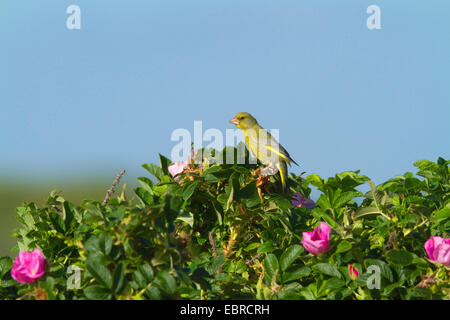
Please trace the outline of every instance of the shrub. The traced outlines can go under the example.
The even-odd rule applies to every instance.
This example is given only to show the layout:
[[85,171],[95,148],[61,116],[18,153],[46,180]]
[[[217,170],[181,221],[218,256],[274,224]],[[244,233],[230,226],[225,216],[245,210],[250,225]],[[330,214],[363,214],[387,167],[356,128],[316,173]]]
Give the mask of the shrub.
[[[160,154],[160,165],[143,164],[152,176],[138,178],[141,186],[135,189],[135,198],[127,199],[124,193],[103,203],[86,199],[79,207],[66,200],[57,192],[52,192],[41,208],[29,202],[16,209],[21,228],[15,231],[18,242],[15,250],[31,251],[36,248],[42,251],[49,266],[45,275],[32,283],[20,284],[11,277],[12,260],[8,257],[0,257],[0,299],[6,299],[449,299],[449,268],[429,260],[423,244],[432,236],[448,237],[450,226],[450,190],[448,162],[440,157],[437,162],[422,160],[415,163],[419,178],[410,173],[399,175],[377,186],[367,177],[356,171],[342,172],[325,180],[315,173],[305,177],[291,174],[289,178],[291,193],[282,194],[275,177],[260,177],[258,165],[190,164],[174,179],[169,171],[170,160]],[[329,247],[325,253],[314,255],[305,250],[301,242],[303,232],[311,232],[324,221],[330,228]],[[321,192],[315,206],[303,206],[299,200],[309,198],[313,186]],[[371,190],[364,194],[356,188],[367,183]],[[291,201],[295,191],[298,200]]]

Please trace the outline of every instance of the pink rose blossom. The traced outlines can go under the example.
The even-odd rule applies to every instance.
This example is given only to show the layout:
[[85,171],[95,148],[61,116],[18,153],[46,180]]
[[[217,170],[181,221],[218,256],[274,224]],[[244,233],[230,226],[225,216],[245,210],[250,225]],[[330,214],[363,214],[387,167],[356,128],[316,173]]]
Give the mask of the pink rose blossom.
[[305,207],[309,209],[313,209],[315,208],[315,204],[313,200],[306,198],[302,195],[299,193],[295,193],[293,196],[293,200],[291,200],[291,204],[296,207]]
[[168,167],[168,169],[171,175],[177,180],[180,178],[175,176],[181,173],[182,173],[187,166],[189,164],[185,161],[179,161],[171,163]]
[[12,277],[17,281],[22,284],[27,283],[31,283],[43,276],[48,265],[42,252],[38,249],[34,249],[32,252],[20,251],[19,255],[14,262],[11,272]]
[[324,222],[320,222],[320,232],[318,225],[313,232],[303,232],[303,241],[301,241],[302,244],[307,251],[315,255],[321,254],[329,250],[329,240],[330,226]]
[[359,276],[359,273],[357,269],[350,264],[348,264],[348,268],[350,277],[353,281],[354,280]]
[[446,266],[450,266],[450,238],[444,238],[436,236],[432,236],[429,240],[426,241],[425,246],[426,251],[430,259],[435,262],[442,264]]

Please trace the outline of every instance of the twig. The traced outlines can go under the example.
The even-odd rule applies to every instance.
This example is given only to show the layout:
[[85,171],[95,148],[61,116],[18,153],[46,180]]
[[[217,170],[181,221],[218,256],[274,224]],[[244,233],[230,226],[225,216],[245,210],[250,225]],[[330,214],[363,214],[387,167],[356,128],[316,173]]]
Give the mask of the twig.
[[395,242],[397,237],[397,233],[394,229],[390,234],[388,240],[385,245],[385,249],[387,250],[391,250],[393,247],[395,250]]
[[64,215],[62,210],[57,207],[56,205],[52,205],[52,206],[58,214],[62,217],[64,216],[62,215]]
[[260,257],[261,257],[261,254],[259,253],[250,259],[246,261],[246,264],[250,267],[251,267],[254,261]]
[[211,247],[212,247],[215,258],[219,257],[218,256],[218,254],[216,244],[214,239],[214,235],[213,232],[209,232],[209,240]]
[[110,199],[115,190],[115,188],[120,181],[120,180],[123,176],[125,174],[125,170],[122,170],[116,177],[113,182],[111,186],[108,190],[106,194],[105,198],[102,204],[104,207]]

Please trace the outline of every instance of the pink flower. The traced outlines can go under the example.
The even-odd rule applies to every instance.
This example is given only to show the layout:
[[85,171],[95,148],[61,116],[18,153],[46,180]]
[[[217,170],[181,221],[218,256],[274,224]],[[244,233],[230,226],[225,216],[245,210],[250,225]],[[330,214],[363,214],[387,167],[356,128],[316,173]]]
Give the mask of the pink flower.
[[313,201],[310,199],[304,197],[299,193],[295,193],[293,196],[293,200],[291,200],[291,204],[296,207],[305,207],[309,209],[314,209],[315,205],[314,201]]
[[175,176],[183,172],[186,167],[187,167],[188,163],[185,161],[179,161],[171,163],[168,167],[168,169],[171,175],[177,180],[180,178]]
[[303,232],[303,241],[301,241],[302,244],[307,251],[315,255],[321,254],[329,250],[329,240],[330,226],[324,222],[320,222],[320,232],[318,225],[313,232]]
[[351,280],[355,280],[359,275],[359,273],[357,269],[350,264],[348,264],[349,275],[350,275]]
[[14,262],[11,272],[12,277],[17,281],[22,284],[27,283],[31,283],[43,276],[48,265],[42,252],[38,249],[34,249],[32,252],[20,251],[19,255]]
[[425,246],[426,251],[430,259],[435,262],[442,264],[446,266],[450,266],[450,238],[444,238],[436,236],[432,236],[429,240],[426,241]]

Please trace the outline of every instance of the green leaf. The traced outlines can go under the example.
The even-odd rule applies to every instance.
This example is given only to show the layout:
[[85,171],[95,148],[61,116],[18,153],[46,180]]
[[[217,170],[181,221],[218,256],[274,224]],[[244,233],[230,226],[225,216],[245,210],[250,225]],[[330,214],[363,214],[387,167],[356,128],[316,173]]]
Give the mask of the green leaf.
[[165,175],[163,169],[156,165],[151,163],[145,163],[147,164],[143,164],[142,167],[147,170],[151,174],[159,181],[161,181]]
[[114,271],[113,278],[113,284],[112,288],[115,293],[120,293],[123,289],[125,285],[124,267],[123,264],[118,264],[115,269]]
[[419,160],[415,162],[412,164],[422,171],[435,171],[438,169],[438,165],[435,163],[431,161],[427,160]]
[[11,258],[7,256],[2,256],[4,257],[0,257],[0,279],[8,272],[10,271],[13,265],[13,262]]
[[223,205],[227,203],[229,197],[230,196],[225,193],[221,193],[221,194],[217,196],[217,201],[222,204],[223,204]]
[[151,194],[153,195],[153,191],[152,189],[154,185],[154,184],[149,178],[145,177],[139,177],[137,178],[142,187]]
[[138,270],[148,283],[152,281],[153,281],[154,276],[154,272],[152,267],[149,264],[145,263],[138,266]]
[[344,286],[345,285],[345,281],[341,279],[336,278],[332,278],[325,281],[325,284],[323,288],[324,290],[329,289],[337,289]]
[[70,228],[71,222],[73,221],[74,217],[74,209],[72,204],[66,201],[64,201],[63,205],[64,223],[64,228],[67,232]]
[[222,171],[223,171],[223,170],[222,166],[218,165],[214,165],[210,167],[203,172],[203,176],[204,176],[216,173]]
[[191,212],[186,212],[184,211],[177,216],[177,220],[179,220],[184,222],[188,224],[192,228],[194,224],[194,214]]
[[191,280],[199,284],[203,290],[211,290],[211,286],[209,282],[208,282],[206,278],[211,278],[211,275],[203,268],[198,268],[196,269],[195,269],[191,276],[190,275]]
[[211,275],[215,273],[219,268],[222,264],[224,260],[224,255],[222,254],[213,260],[213,261],[209,270],[209,271]]
[[421,287],[411,287],[413,288],[408,288],[408,292],[412,297],[416,297],[423,298],[429,300],[433,299],[432,298],[432,292],[429,288]]
[[393,291],[397,288],[401,287],[402,286],[402,282],[397,282],[390,284],[385,287],[384,290],[384,294],[387,295],[391,295]]
[[103,265],[99,259],[88,259],[86,262],[86,267],[90,274],[99,282],[107,288],[111,290],[112,289],[113,281],[112,277],[109,270]]
[[279,208],[283,210],[287,210],[292,208],[292,204],[290,200],[286,199],[286,198],[281,196],[277,196],[272,199]]
[[112,237],[108,234],[102,233],[100,234],[91,236],[84,244],[84,246],[91,254],[96,255],[103,255],[101,254],[109,255],[111,251],[112,247],[112,241],[113,243]]
[[279,273],[279,266],[278,261],[275,255],[271,253],[268,253],[264,260],[264,266],[268,279],[267,279],[270,284],[273,280],[274,276]]
[[195,181],[186,183],[183,188],[183,198],[184,200],[188,200],[192,195],[197,187],[200,183],[200,181],[196,180]]
[[432,221],[436,223],[438,223],[445,220],[450,220],[450,208],[448,207],[442,209],[437,211],[432,215],[431,220]]
[[349,241],[345,240],[342,240],[338,245],[336,251],[336,253],[341,253],[349,251],[352,247],[352,245]]
[[60,233],[64,234],[66,229],[65,228],[65,224],[63,219],[58,213],[54,212],[50,212],[49,215],[50,220],[52,224],[56,231],[57,231]]
[[362,207],[357,210],[354,216],[354,220],[359,219],[365,216],[371,215],[382,214],[382,213],[377,207],[373,207],[372,206],[368,207]]
[[84,247],[88,250],[90,254],[95,255],[109,255],[111,251],[112,247],[113,241],[112,237],[108,234],[104,233],[99,233],[101,234],[91,236],[84,244]]
[[146,294],[149,298],[151,300],[161,300],[162,298],[160,290],[156,287],[155,286],[151,286],[146,288]]
[[380,269],[381,276],[383,276],[383,277],[391,282],[395,281],[394,280],[393,274],[391,270],[387,264],[383,261],[376,259],[365,259],[364,262],[366,269],[370,266],[373,265],[378,266]]
[[341,279],[342,279],[342,274],[341,274],[336,266],[325,263],[319,263],[311,267],[313,270],[320,273]]
[[[333,208],[332,201],[332,200],[334,196],[334,191],[327,188],[326,191],[326,193],[322,193],[316,203],[316,207],[318,207],[324,210]],[[336,192],[339,193],[341,192],[339,188]]]
[[409,265],[413,262],[413,258],[414,258],[413,254],[407,251],[403,250],[391,250],[387,252],[387,259],[391,264],[401,266],[405,266]]
[[302,278],[303,277],[309,276],[310,272],[311,274],[311,270],[309,267],[305,266],[295,267],[294,266],[289,268],[282,274],[282,282],[285,283]]
[[176,292],[176,282],[173,276],[171,275],[166,271],[161,271],[158,275],[157,277],[160,282],[161,289],[165,291],[167,294],[172,295]]
[[422,181],[416,178],[406,178],[404,182],[405,186],[406,189],[411,190],[420,190],[422,186]]
[[251,243],[243,250],[247,252],[253,250],[257,248],[262,244],[258,242],[253,242],[255,243]]
[[30,229],[34,229],[35,227],[35,222],[33,216],[30,211],[30,208],[28,207],[17,207],[16,209],[17,215],[16,217],[19,222],[27,226],[29,230]]
[[230,190],[226,204],[226,210],[229,210],[233,201],[238,199],[237,194],[238,193],[240,189],[239,180],[239,174],[236,172],[235,172],[230,176],[229,181]]
[[147,285],[149,281],[147,281],[143,274],[139,271],[134,271],[133,274],[133,279],[135,283],[140,287],[138,288],[145,288]]
[[171,160],[164,156],[158,153],[159,157],[161,168],[164,174],[167,175],[169,174],[168,167],[171,163]]
[[17,286],[17,281],[13,279],[4,280],[0,279],[0,288],[6,288],[14,286]]
[[332,207],[336,209],[340,208],[356,197],[361,197],[362,195],[362,193],[358,191],[346,191],[348,192],[344,192],[339,195],[334,199],[332,205],[334,206]]
[[154,198],[152,193],[151,193],[147,190],[141,187],[136,187],[134,190],[136,194],[143,203],[147,205],[153,205],[154,203]]
[[261,254],[271,252],[275,250],[274,246],[272,241],[267,241],[260,245],[257,251],[257,252]]
[[40,288],[44,289],[46,291],[48,300],[55,300],[56,298],[55,292],[54,290],[55,280],[53,277],[49,276],[47,276],[44,281],[40,281],[39,284]]
[[374,181],[368,180],[368,183],[371,189],[369,193],[373,199],[373,202],[380,212],[380,214],[384,216],[385,218],[390,219],[385,213],[381,212],[381,206],[385,205],[387,202],[391,202],[392,201],[388,195],[386,191],[379,191],[373,182]]
[[87,298],[91,300],[109,300],[113,297],[112,296],[111,292],[107,289],[101,286],[97,285],[91,285],[84,289],[84,293]]
[[104,233],[102,233],[98,235],[99,246],[101,250],[105,255],[109,255],[111,251],[112,247],[113,241],[112,237],[108,234]]
[[305,287],[300,290],[300,294],[307,300],[316,300],[316,297],[314,293],[316,290],[314,282],[307,287]]
[[319,175],[315,174],[311,174],[306,177],[306,180],[312,185],[316,187],[320,187],[323,186],[324,182],[323,180]]
[[324,220],[324,222],[325,222],[333,228],[339,228],[339,226],[323,209],[319,208],[316,207],[313,212],[313,216],[319,220]]
[[223,215],[223,210],[221,206],[217,202],[213,201],[212,204],[217,217],[218,224],[221,225],[223,224],[222,213]]
[[259,204],[260,202],[259,196],[258,193],[256,186],[256,181],[252,181],[254,182],[249,183],[245,186],[239,191],[239,196],[237,200],[238,201],[243,202],[246,206],[250,208],[255,206]]
[[286,251],[281,255],[280,260],[280,267],[282,271],[285,271],[300,255],[304,252],[304,248],[302,246],[295,244],[296,245],[292,245],[286,249]]

